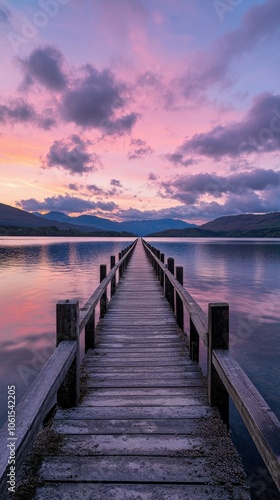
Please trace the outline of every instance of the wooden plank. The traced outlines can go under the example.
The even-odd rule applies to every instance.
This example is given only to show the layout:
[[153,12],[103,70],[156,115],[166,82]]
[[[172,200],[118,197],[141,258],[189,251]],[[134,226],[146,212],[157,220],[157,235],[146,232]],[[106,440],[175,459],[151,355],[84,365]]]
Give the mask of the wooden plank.
[[[145,435],[141,434],[127,435],[125,430],[123,434],[119,435],[73,435],[67,436],[62,442],[60,450],[60,455],[67,455],[72,457],[79,456],[112,456],[116,455],[123,456],[173,456],[176,454],[186,457],[197,456],[209,456],[214,453],[215,443],[213,442],[209,443],[209,438],[194,436],[182,436],[160,434],[160,435],[151,434]],[[173,431],[175,435],[175,429]]]
[[131,397],[150,396],[166,396],[164,397],[177,396],[188,397],[188,395],[205,393],[205,386],[201,384],[201,385],[194,390],[193,387],[184,387],[186,388],[174,387],[169,388],[167,387],[161,387],[157,388],[153,387],[143,388],[145,387],[135,388],[136,387],[129,388],[125,387],[117,388],[90,388],[87,394],[92,394],[96,397],[102,397],[109,396],[118,397],[118,396],[122,397],[133,396]]
[[67,500],[75,498],[79,499],[90,500],[149,500],[153,499],[158,500],[220,500],[250,500],[250,495],[242,488],[233,486],[229,491],[221,486],[204,485],[174,484],[168,484],[164,485],[160,484],[140,484],[100,483],[96,484],[92,483],[60,483],[56,482],[39,488],[34,500]]
[[61,457],[47,457],[44,461],[40,469],[40,478],[45,481],[65,481],[78,482],[107,481],[114,482],[114,481],[143,483],[152,482],[162,482],[197,483],[203,484],[210,480],[214,481],[214,472],[212,467],[207,463],[207,459],[194,457],[189,458],[173,457],[128,457],[124,456],[112,457],[95,457],[91,456],[83,457],[72,457],[65,456]]
[[[137,366],[136,365],[123,367],[121,366],[110,366],[110,370],[109,373],[114,374],[114,373],[127,374],[147,374],[147,367],[143,366]],[[186,374],[190,372],[195,373],[201,373],[198,367],[195,367],[191,364],[184,364],[186,365],[174,366],[168,366],[168,374],[177,373]],[[105,365],[97,367],[94,363],[90,362],[83,365],[87,373],[98,373],[103,374],[108,372]],[[151,374],[160,373],[165,369],[161,365],[157,366],[150,365],[148,370]]]
[[87,434],[91,435],[106,434],[110,435],[129,434],[161,435],[166,434],[174,435],[199,434],[202,422],[205,418],[200,411],[198,418],[161,418],[121,419],[84,419],[79,417],[70,419],[63,418],[63,419],[56,418],[53,423],[53,429],[58,433],[67,435],[76,434],[82,435]]
[[83,397],[82,401],[85,406],[101,406],[105,407],[116,406],[147,406],[145,407],[154,406],[169,406],[167,407],[185,405],[189,406],[192,405],[207,404],[207,397],[204,390],[200,395],[200,392],[192,390],[190,395],[180,396],[124,396],[108,397],[96,396],[92,393],[88,391]]
[[96,407],[81,405],[79,407],[70,409],[62,409],[58,408],[56,415],[56,419],[76,419],[80,420],[95,419],[99,420],[102,419],[147,419],[145,418],[153,419],[164,418],[168,419],[191,418],[206,418],[217,415],[217,410],[206,405],[192,405],[190,406],[186,405],[167,407],[169,406],[161,406],[115,407]]
[[171,387],[175,389],[186,387],[203,387],[205,390],[205,384],[201,380],[197,378],[191,379],[185,381],[180,379],[173,379],[171,380],[162,380],[158,379],[157,381],[153,380],[147,380],[143,381],[138,379],[132,380],[121,379],[117,380],[112,379],[108,380],[101,379],[97,380],[89,379],[86,387],[93,388],[106,388],[104,387],[113,388],[167,388]]

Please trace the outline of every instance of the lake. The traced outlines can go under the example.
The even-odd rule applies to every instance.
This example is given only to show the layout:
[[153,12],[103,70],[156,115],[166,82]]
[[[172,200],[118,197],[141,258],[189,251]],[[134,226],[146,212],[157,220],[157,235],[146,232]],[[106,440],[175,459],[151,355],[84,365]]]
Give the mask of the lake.
[[[18,401],[21,398],[55,348],[55,305],[57,301],[67,299],[78,299],[82,305],[99,284],[99,264],[105,264],[109,267],[111,254],[117,256],[134,238],[60,238],[0,237],[0,312],[1,316],[0,339],[1,410],[0,414],[1,426],[6,418],[6,388],[8,384],[16,384]],[[164,239],[146,238],[168,257],[174,257],[176,265],[184,266],[184,286],[207,313],[208,302],[228,302],[230,309],[230,348],[233,354],[280,420],[280,375],[279,371],[280,347],[280,239],[208,239],[200,238]],[[255,498],[279,498],[272,488],[270,479],[235,409],[231,407],[231,433],[246,466]]]

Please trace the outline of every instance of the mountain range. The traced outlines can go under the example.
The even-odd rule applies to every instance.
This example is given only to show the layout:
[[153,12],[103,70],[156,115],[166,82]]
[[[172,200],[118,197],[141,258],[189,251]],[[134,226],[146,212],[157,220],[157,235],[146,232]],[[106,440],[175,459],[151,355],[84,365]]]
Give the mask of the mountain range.
[[62,223],[70,223],[83,228],[87,227],[89,231],[96,230],[96,228],[109,231],[126,232],[132,233],[138,236],[147,236],[149,233],[163,231],[169,229],[184,229],[194,227],[196,227],[196,225],[185,222],[181,220],[175,219],[140,220],[132,220],[124,222],[117,222],[112,220],[90,215],[83,215],[75,217],[71,217],[61,212],[50,212],[43,215],[37,212],[33,214],[46,220],[58,221]]
[[76,236],[84,234],[95,236],[140,236],[173,237],[280,237],[280,212],[267,213],[262,215],[246,214],[231,216],[223,216],[199,226],[177,219],[139,220],[134,220],[123,222],[117,222],[107,219],[90,215],[83,215],[76,217],[71,217],[61,212],[52,211],[46,214],[30,213],[8,205],[0,203],[0,234],[8,235],[61,235]]
[[274,212],[260,215],[250,214],[244,214],[232,216],[223,216],[195,228],[176,230],[171,229],[169,230],[151,234],[148,236],[165,237],[276,237],[276,238],[280,237],[280,212]]
[[[37,235],[38,231],[34,233],[34,229],[41,229],[41,233],[48,228],[52,228],[52,231],[48,232],[51,236],[51,232],[58,234],[57,230],[63,233],[67,231],[70,235],[74,235],[78,232],[101,236],[134,235],[141,236],[145,236],[152,232],[163,231],[167,229],[180,229],[196,227],[196,226],[177,219],[142,220],[143,221],[134,220],[120,223],[107,219],[89,215],[84,215],[76,217],[71,217],[61,212],[50,212],[46,214],[41,214],[37,212],[32,214],[14,207],[0,203],[0,226],[5,229],[5,235],[8,229],[19,228],[33,229],[32,234]],[[23,234],[22,230],[19,234]]]

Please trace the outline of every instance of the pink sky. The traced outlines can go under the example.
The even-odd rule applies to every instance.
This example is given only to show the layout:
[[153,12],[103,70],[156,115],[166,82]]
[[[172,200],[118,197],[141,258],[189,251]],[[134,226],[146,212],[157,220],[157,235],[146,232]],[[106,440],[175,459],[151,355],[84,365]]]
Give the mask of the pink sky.
[[1,162],[0,182],[1,202],[30,211],[62,211],[71,215],[87,213],[118,220],[171,217],[199,223],[224,215],[243,213],[261,213],[280,210],[280,113],[279,72],[280,0],[230,0],[206,2],[202,0],[47,0],[0,0],[0,17],[2,60],[0,91],[0,140]]

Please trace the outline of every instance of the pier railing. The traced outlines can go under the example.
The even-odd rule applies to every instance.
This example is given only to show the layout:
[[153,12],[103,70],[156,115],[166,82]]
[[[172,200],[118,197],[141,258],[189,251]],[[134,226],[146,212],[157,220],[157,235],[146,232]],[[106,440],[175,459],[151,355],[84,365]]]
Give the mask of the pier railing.
[[208,364],[207,369],[208,399],[210,405],[217,406],[225,423],[229,423],[229,397],[232,399],[271,475],[280,492],[280,422],[270,408],[244,371],[229,351],[229,306],[225,303],[208,303],[208,316],[185,289],[183,285],[183,268],[179,266],[175,268],[174,259],[169,257],[165,265],[165,255],[146,241],[142,240],[146,253],[150,260],[164,290],[165,295],[177,319],[178,326],[184,331],[184,308],[189,314],[189,326],[187,330],[191,359],[199,363],[199,345],[201,340],[207,350]]
[[[108,294],[107,290],[110,284],[110,296],[114,295],[117,282],[117,270],[119,280],[121,279],[134,250],[137,240],[136,240],[119,254],[119,261],[115,263],[115,256],[111,256],[110,263],[111,270],[107,273],[106,265],[100,265],[100,284],[84,306],[80,310],[78,301],[67,300],[58,302],[56,311],[57,317],[57,347],[36,378],[16,408],[16,417],[10,416],[0,431],[0,498],[5,498],[9,478],[8,476],[11,466],[10,461],[14,459],[14,450],[16,450],[16,468],[17,472],[31,447],[37,434],[42,427],[45,419],[57,401],[62,408],[75,405],[79,398],[80,392],[79,386],[80,378],[80,333],[85,330],[85,352],[95,344],[95,310],[100,302],[100,317],[103,317],[106,311],[108,300]],[[11,446],[13,446],[13,457],[11,458]]]

